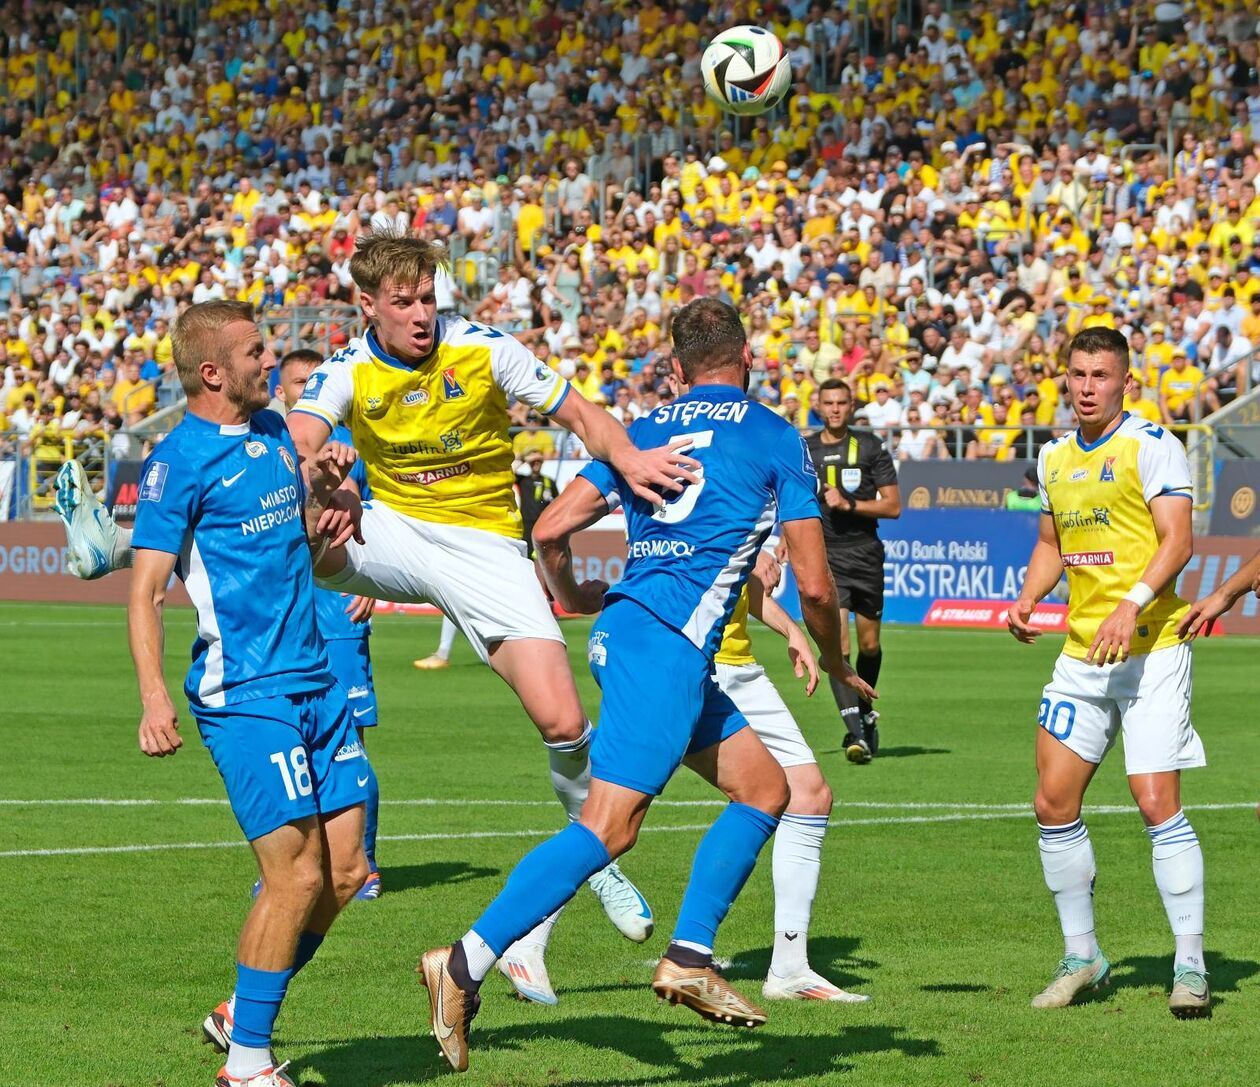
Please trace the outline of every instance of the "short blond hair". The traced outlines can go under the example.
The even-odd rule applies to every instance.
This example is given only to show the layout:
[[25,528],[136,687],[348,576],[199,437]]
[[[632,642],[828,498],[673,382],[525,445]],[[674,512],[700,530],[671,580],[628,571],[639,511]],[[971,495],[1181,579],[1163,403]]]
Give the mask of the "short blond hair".
[[209,360],[218,364],[224,362],[229,352],[220,332],[227,326],[240,321],[254,323],[255,317],[252,304],[233,300],[213,300],[189,306],[178,318],[170,332],[173,358],[182,387],[188,396],[200,395],[204,387],[200,372],[201,362]]
[[409,286],[418,285],[422,280],[434,277],[439,268],[449,270],[449,255],[444,245],[426,240],[409,232],[383,232],[373,232],[359,239],[350,264],[351,275],[359,290],[369,295],[375,295],[385,283]]

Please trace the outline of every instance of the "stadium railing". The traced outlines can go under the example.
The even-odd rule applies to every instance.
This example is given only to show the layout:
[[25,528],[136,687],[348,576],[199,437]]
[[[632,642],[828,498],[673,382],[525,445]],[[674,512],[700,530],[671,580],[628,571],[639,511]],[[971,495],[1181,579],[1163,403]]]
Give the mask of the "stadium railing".
[[[1255,372],[1260,366],[1260,347],[1256,347],[1236,364],[1242,367],[1242,379],[1237,388],[1234,400],[1241,400],[1256,387]],[[1209,383],[1219,376],[1209,373],[1196,385],[1193,413],[1194,419],[1211,423],[1214,413],[1207,410],[1206,395]],[[1227,404],[1218,410],[1223,411]]]
[[107,494],[111,459],[110,439],[101,434],[77,437],[61,435],[55,441],[34,443],[14,436],[0,439],[0,521],[35,519],[51,516],[54,499],[54,481],[57,471],[66,460],[77,457],[83,465],[94,489],[103,498]]

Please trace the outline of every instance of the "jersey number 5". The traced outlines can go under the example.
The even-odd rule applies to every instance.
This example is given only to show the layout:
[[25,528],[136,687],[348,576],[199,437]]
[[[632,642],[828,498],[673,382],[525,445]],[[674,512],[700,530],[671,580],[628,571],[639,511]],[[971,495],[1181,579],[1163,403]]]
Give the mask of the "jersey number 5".
[[[702,463],[695,473],[698,477],[697,482],[685,486],[682,492],[675,498],[671,499],[653,513],[653,519],[663,523],[676,524],[686,519],[693,511],[705,483],[704,467]],[[689,445],[681,447],[676,451],[689,454],[710,446],[715,433],[710,430],[676,435],[673,439],[684,437],[689,439]]]

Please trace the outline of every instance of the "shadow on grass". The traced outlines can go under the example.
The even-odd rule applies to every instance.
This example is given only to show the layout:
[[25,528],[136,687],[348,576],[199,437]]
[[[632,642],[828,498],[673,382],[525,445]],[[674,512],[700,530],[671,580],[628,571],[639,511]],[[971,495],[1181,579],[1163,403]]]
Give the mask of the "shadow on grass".
[[414,865],[383,866],[381,870],[382,883],[385,893],[392,894],[415,889],[426,889],[463,883],[500,874],[500,868],[476,866],[460,861],[456,862],[430,862]]
[[991,987],[967,983],[939,983],[920,986],[921,991],[926,992],[952,994],[968,994],[989,992]]
[[[830,1015],[815,1032],[775,1035],[773,1023],[756,1033],[703,1025],[692,1019],[675,1021],[619,1016],[590,1015],[473,1030],[470,1063],[475,1074],[479,1054],[513,1052],[530,1061],[547,1083],[576,1087],[648,1087],[685,1082],[693,1087],[749,1087],[753,1084],[811,1082],[823,1076],[854,1070],[850,1057],[895,1051],[909,1057],[936,1057],[942,1053],[936,1040],[906,1036],[903,1027],[871,1024],[839,1026]],[[389,1084],[427,1082],[450,1074],[432,1038],[411,1036],[361,1039],[336,1044],[301,1060],[302,1070],[318,1072],[332,1087],[384,1087]],[[546,1067],[548,1048],[561,1046],[571,1060],[575,1045],[590,1050],[588,1068],[611,1050],[646,1067],[639,1075],[628,1077],[622,1072],[568,1076]],[[679,1009],[668,1009],[669,1016],[685,1014]]]
[[[1165,992],[1172,986],[1172,964],[1170,956],[1145,956],[1121,959],[1114,964],[1113,983],[1117,988],[1150,988]],[[1213,954],[1209,949],[1207,953],[1207,964],[1209,971],[1209,983],[1214,1000],[1222,994],[1236,992],[1240,983],[1260,974],[1260,963],[1253,960],[1235,959]]]
[[[870,980],[869,973],[879,967],[878,961],[856,956],[860,940],[850,937],[814,937],[809,940],[808,953],[810,966],[839,987],[847,989],[867,985]],[[726,972],[732,979],[753,978],[764,978],[768,972],[771,956],[770,948],[760,948],[738,953],[733,956],[731,967]]]
[[[887,747],[881,746],[874,761],[878,761],[887,758],[902,758],[952,754],[952,749],[933,748],[918,746],[899,746]],[[816,754],[825,755],[845,754],[844,748],[818,750]]]

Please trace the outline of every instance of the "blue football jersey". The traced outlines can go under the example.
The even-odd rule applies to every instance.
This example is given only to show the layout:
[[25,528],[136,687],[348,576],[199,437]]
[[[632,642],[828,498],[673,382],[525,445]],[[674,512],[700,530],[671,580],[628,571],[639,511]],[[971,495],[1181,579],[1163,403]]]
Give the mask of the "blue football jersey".
[[196,607],[198,631],[184,690],[192,706],[219,707],[257,698],[321,691],[333,682],[324,643],[316,627],[313,573],[302,521],[303,489],[297,471],[296,452],[282,417],[265,409],[241,425],[219,425],[189,414],[148,457],[143,467],[132,543],[134,547],[176,554],[176,570]]
[[634,495],[615,471],[601,462],[592,462],[581,474],[606,495],[616,491],[621,498],[627,522],[628,556],[623,578],[609,593],[607,599],[630,598],[712,657],[762,544],[776,522],[819,517],[815,471],[801,436],[784,420],[731,385],[700,385],[673,403],[656,408],[631,426],[628,434],[639,448],[653,448],[685,435],[692,440],[688,454],[701,463],[700,479],[659,508]]
[[[371,629],[370,623],[353,623],[346,614],[346,609],[352,599],[350,595],[316,586],[315,599],[318,629],[325,641],[366,638],[370,635]],[[367,502],[372,496],[367,480],[366,470],[362,460],[356,460],[350,471],[350,476],[358,485],[362,499]],[[328,439],[348,445],[353,444],[350,432],[345,426],[337,426]]]

